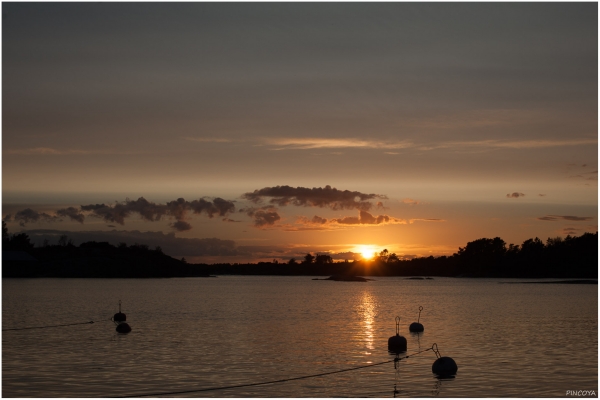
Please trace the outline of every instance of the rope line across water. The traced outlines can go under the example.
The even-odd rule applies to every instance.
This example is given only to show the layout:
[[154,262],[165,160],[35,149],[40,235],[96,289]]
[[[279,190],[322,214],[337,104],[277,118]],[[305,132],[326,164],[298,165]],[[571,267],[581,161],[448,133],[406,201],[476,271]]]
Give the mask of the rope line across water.
[[87,322],[75,323],[46,326],[32,327],[18,328],[14,328],[2,329],[2,331],[18,331],[22,330],[39,329],[49,328],[58,327],[72,326],[75,325],[92,324],[99,321],[89,321]]
[[269,381],[254,383],[217,387],[179,391],[156,393],[142,394],[122,396],[113,396],[116,398],[151,397],[170,395],[212,391],[219,390],[238,388],[255,386],[293,381],[323,376],[356,370],[365,368],[377,366],[388,363],[394,362],[414,356],[427,351],[432,350],[432,348],[427,348],[427,349],[402,357],[396,357],[395,359],[372,364],[328,372],[298,377]]

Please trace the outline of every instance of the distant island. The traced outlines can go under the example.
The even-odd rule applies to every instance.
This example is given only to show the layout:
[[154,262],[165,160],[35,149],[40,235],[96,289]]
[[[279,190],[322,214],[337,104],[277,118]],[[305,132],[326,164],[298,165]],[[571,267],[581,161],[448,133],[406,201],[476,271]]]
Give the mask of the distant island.
[[367,278],[356,276],[344,274],[342,275],[333,275],[328,278],[321,279],[317,278],[313,278],[313,280],[330,280],[334,281],[355,282],[366,282],[372,280]]
[[372,261],[334,262],[329,255],[307,254],[300,263],[293,259],[286,263],[279,262],[195,264],[187,263],[185,259],[177,259],[164,254],[160,247],[152,249],[142,244],[129,245],[122,243],[116,246],[106,242],[88,242],[75,246],[66,237],[61,237],[58,244],[35,247],[25,233],[9,235],[3,222],[3,251],[2,278],[62,277],[67,278],[156,278],[179,277],[206,277],[218,275],[274,275],[297,276],[330,276],[329,280],[348,280],[352,277],[369,277],[381,276],[426,277],[436,276],[447,277],[547,278],[571,278],[598,279],[598,234],[586,233],[578,237],[550,238],[544,243],[539,238],[525,240],[522,245],[508,245],[498,237],[493,239],[483,238],[468,243],[451,256],[427,257],[401,260],[394,254],[383,249]]

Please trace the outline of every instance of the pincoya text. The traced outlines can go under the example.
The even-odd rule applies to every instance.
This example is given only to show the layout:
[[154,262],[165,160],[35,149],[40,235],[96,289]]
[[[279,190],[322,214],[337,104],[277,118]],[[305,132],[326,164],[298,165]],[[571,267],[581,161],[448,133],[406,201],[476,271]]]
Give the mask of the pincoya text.
[[566,396],[575,396],[579,397],[586,396],[596,396],[596,394],[594,390],[567,390],[566,392]]

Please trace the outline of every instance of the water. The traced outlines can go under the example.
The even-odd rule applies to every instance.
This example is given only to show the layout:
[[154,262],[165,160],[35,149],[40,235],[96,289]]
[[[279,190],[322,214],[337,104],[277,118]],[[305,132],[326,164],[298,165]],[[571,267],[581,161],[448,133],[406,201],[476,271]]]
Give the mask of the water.
[[[460,367],[454,379],[437,380],[430,370],[435,357],[431,350],[402,361],[396,370],[393,362],[344,373],[269,385],[173,395],[163,397],[447,397],[564,397],[567,390],[598,390],[598,289],[596,285],[498,284],[512,280],[439,278],[421,281],[382,277],[368,283],[350,282],[312,281],[310,277],[265,277],[225,276],[214,278],[122,280],[84,279],[4,279],[2,286],[2,329],[95,321],[90,325],[2,332],[2,397],[102,397],[161,393],[262,382],[320,373],[393,360],[387,349],[387,339],[395,333],[395,316],[401,316],[401,334],[408,339],[408,355],[437,343],[443,356],[451,356]],[[117,334],[109,318],[118,311],[119,298],[133,331],[127,335]],[[408,333],[408,324],[417,320],[419,304],[425,307],[420,318],[426,330],[420,335]]]

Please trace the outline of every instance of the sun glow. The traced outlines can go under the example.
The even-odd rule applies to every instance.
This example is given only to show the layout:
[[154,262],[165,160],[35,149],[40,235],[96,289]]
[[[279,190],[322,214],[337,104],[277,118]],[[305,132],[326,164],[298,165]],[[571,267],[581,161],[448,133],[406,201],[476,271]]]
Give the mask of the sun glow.
[[368,260],[372,259],[374,257],[376,250],[375,252],[375,247],[372,245],[358,245],[355,251],[361,254],[363,259]]

